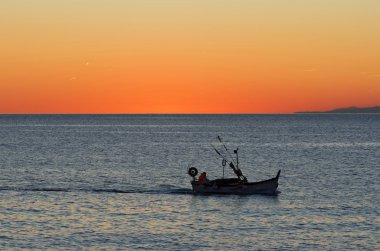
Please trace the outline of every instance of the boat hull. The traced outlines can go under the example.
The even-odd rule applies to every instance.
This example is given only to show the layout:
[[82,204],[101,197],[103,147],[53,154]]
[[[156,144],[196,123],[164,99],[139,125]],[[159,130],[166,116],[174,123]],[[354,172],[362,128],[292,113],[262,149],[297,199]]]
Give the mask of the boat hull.
[[281,170],[279,170],[276,177],[271,179],[266,180],[257,182],[247,182],[245,183],[241,182],[237,179],[225,179],[213,180],[206,184],[201,184],[196,179],[191,182],[194,194],[224,194],[247,195],[257,194],[272,195],[277,195],[278,181],[280,174]]

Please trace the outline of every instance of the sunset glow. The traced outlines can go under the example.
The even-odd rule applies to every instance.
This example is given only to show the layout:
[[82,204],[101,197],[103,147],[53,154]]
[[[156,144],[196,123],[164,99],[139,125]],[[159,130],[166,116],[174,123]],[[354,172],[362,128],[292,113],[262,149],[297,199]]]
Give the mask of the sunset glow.
[[380,106],[380,1],[374,0],[288,1],[172,0],[68,0],[62,1],[40,0],[1,0],[0,8],[0,113],[289,113],[308,110],[323,110],[349,106]]

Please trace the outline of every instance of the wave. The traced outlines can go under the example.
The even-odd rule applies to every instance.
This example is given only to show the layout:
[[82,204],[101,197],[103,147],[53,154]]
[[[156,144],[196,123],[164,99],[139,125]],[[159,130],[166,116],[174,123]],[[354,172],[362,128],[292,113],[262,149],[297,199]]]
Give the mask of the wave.
[[14,145],[4,143],[0,143],[0,148],[13,149],[17,147]]

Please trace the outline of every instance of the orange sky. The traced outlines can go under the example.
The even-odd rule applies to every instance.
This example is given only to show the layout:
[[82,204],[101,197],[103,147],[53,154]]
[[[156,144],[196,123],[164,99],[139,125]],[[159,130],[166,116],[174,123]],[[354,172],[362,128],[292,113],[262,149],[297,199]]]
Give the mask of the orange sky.
[[276,0],[120,0],[68,0],[62,1],[40,0],[0,0],[0,113],[285,113],[308,110],[323,110],[348,106],[380,106],[380,1],[376,0]]

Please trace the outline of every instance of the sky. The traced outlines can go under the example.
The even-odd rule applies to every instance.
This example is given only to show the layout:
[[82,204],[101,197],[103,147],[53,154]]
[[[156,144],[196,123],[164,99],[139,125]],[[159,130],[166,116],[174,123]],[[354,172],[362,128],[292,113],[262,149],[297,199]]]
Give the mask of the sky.
[[292,113],[298,111],[323,110],[351,106],[363,107],[380,105],[380,0],[129,0],[0,0],[0,113],[225,113]]

